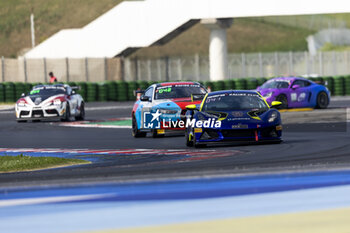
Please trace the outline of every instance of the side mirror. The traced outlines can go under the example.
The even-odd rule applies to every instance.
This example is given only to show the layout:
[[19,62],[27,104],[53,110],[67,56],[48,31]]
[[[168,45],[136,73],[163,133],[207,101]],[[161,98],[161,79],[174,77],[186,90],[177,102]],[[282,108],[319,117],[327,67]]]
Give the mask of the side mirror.
[[137,96],[137,94],[144,94],[145,91],[143,90],[134,90],[133,92],[134,96]]
[[194,104],[190,104],[192,105],[187,105],[186,108],[188,110],[198,110],[196,105]]
[[145,95],[141,96],[140,100],[143,101],[149,101],[150,99],[150,97],[148,96],[143,96]]
[[71,86],[72,90],[81,90],[81,86],[72,86],[72,88]]
[[276,108],[282,105],[282,102],[278,101],[272,101],[271,106],[271,108]]
[[27,94],[23,93],[22,92],[21,97],[25,97],[26,95]]
[[293,84],[292,89],[296,89],[300,88],[300,85],[294,85]]

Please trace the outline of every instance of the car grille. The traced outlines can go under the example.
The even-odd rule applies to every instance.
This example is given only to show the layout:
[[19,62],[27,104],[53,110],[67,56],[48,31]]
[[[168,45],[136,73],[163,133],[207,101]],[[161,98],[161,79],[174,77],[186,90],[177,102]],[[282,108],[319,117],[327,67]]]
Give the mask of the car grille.
[[48,109],[50,110],[46,110],[44,111],[48,114],[52,114],[50,115],[55,114],[58,116],[58,113],[56,109]]
[[202,140],[206,140],[219,138],[219,136],[216,130],[210,129],[204,129],[204,130],[200,138]]
[[224,138],[225,137],[255,137],[255,130],[253,129],[239,129],[235,130],[222,130],[221,132]]
[[21,111],[20,114],[20,116],[28,116],[30,112],[28,111]]
[[43,111],[41,110],[33,110],[32,113],[32,117],[43,117]]
[[269,128],[264,128],[260,130],[260,133],[261,137],[277,137],[278,135],[275,127],[267,127]]
[[223,137],[230,137],[235,138],[233,137],[251,138],[255,138],[255,131],[257,131],[259,136],[260,137],[265,138],[272,137],[276,137],[278,136],[274,126],[272,127],[263,128],[253,129],[241,129],[225,130],[221,130]]

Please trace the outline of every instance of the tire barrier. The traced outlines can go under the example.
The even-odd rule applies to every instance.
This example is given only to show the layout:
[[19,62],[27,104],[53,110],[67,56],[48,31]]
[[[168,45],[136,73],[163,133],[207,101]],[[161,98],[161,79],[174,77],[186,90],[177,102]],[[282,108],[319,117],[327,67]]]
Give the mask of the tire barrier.
[[345,91],[345,95],[350,95],[350,75],[346,76],[344,76]]
[[228,80],[225,80],[224,82],[224,86],[226,90],[232,90],[236,89],[234,80],[232,79]]
[[[86,102],[101,101],[132,101],[136,99],[134,92],[136,90],[146,90],[151,85],[158,82],[138,81],[133,81],[129,82],[121,81],[109,81],[98,83],[88,82],[68,82],[67,84],[74,86],[80,86],[80,90],[75,91],[83,97]],[[235,79],[216,81],[207,81],[201,82],[203,85],[212,91],[227,90],[254,90],[268,80],[268,78],[244,78],[242,79]],[[33,86],[45,84],[43,83],[35,83],[5,82],[0,84],[0,102],[16,102],[20,97],[22,93],[29,93]],[[339,96],[350,95],[350,75],[346,75],[344,76],[339,76],[313,77],[309,79],[318,83],[322,83],[327,86],[333,96]]]
[[245,79],[236,79],[235,82],[235,86],[237,90],[246,90],[247,88],[247,80]]
[[15,84],[14,82],[15,88],[15,98],[16,100],[20,98],[23,92],[24,94],[25,92],[25,85],[24,83],[16,82]]
[[87,98],[87,86],[86,82],[77,82],[76,85],[80,87],[79,88],[76,92],[82,96],[85,101]]
[[2,83],[0,83],[0,102],[5,102],[5,85]]
[[127,101],[129,99],[128,96],[128,83],[124,81],[117,81],[117,100],[120,101]]
[[324,77],[323,80],[326,84],[327,83],[326,85],[328,89],[331,93],[333,96],[334,94],[334,81],[333,77]]
[[118,100],[117,91],[117,86],[116,82],[111,81],[107,81],[106,84],[108,90],[107,95],[107,100],[110,101],[116,101]]
[[135,95],[134,91],[138,89],[139,87],[137,82],[135,81],[130,81],[132,82],[128,82],[128,100],[135,100]]
[[334,95],[338,96],[342,96],[345,95],[345,86],[344,77],[342,76],[334,76]]
[[5,89],[5,102],[16,102],[17,100],[15,90],[15,84],[12,82],[5,82],[4,84],[3,82]]
[[97,83],[87,83],[87,96],[86,101],[89,102],[97,101]]
[[215,81],[217,82],[212,82],[212,91],[216,91],[225,90],[225,85],[224,81]]
[[107,101],[108,93],[108,89],[106,83],[98,83],[97,88],[97,101]]
[[259,86],[258,83],[257,79],[255,78],[250,78],[246,80],[246,86],[248,90],[254,90]]

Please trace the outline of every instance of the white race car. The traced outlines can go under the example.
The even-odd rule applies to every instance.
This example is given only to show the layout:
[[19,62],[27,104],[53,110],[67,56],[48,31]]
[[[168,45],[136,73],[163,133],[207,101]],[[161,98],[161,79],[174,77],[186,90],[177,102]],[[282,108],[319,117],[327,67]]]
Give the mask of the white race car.
[[34,120],[34,121],[46,119],[52,119],[57,118],[63,121],[69,121],[73,117],[77,120],[84,120],[85,114],[84,101],[81,95],[77,94],[73,89],[79,89],[76,87],[71,87],[65,84],[57,84],[55,85],[40,85],[36,86],[26,95],[23,93],[21,98],[17,101],[15,107],[16,117],[18,122],[25,122],[28,120]]

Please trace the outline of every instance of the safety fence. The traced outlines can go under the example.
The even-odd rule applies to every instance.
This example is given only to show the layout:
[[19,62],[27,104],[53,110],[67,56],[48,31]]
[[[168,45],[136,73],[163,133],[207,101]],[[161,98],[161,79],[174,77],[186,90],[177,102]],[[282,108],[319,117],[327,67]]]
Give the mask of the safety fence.
[[71,58],[59,59],[26,59],[22,57],[17,59],[6,58],[2,57],[0,60],[0,82],[44,82],[48,82],[49,78],[48,73],[53,72],[60,82],[67,82],[71,81],[78,82],[82,81],[89,82],[98,82],[112,80],[121,80],[122,72],[122,64],[120,58],[89,58],[75,59]]
[[[151,82],[143,81],[132,81],[128,82],[122,81],[109,81],[105,82],[66,82],[71,86],[80,86],[80,88],[77,92],[88,102],[99,101],[126,101],[135,100],[135,90],[145,90],[148,86],[158,82],[150,81]],[[225,90],[233,89],[234,90],[253,90],[265,82],[270,78],[243,78],[241,79],[233,79],[213,82],[209,81],[202,82],[202,84],[212,91]],[[4,82],[6,83],[0,83],[0,102],[14,102],[20,97],[22,93],[27,93],[36,85],[43,84],[41,83]],[[318,82],[325,83],[332,95],[339,96],[350,95],[350,75],[346,76],[313,77],[308,79]]]
[[[350,51],[339,52],[333,51],[328,52],[319,52],[314,57],[307,52],[286,52],[264,53],[252,53],[228,54],[228,74],[227,79],[254,77],[297,76],[327,76],[346,75],[350,74]],[[141,80],[148,81],[189,80],[200,81],[207,81],[210,79],[209,74],[209,57],[204,55],[195,55],[193,56],[167,57],[156,59],[140,59],[136,58],[130,59],[125,59],[123,80],[128,81],[137,81]]]
[[[115,81],[121,80],[126,81],[159,81],[180,80],[207,81],[210,79],[209,74],[209,57],[206,55],[196,55],[192,56],[168,57],[156,59],[122,58],[90,58],[74,59],[70,58],[62,59],[28,59],[20,58],[16,59],[0,58],[0,82],[47,82],[49,78],[48,74],[51,70],[60,82],[92,82]],[[226,80],[252,77],[301,76],[329,76],[346,75],[350,74],[350,51],[338,52],[333,51],[329,52],[318,52],[314,57],[307,52],[286,52],[264,53],[252,53],[228,54],[228,74]]]

